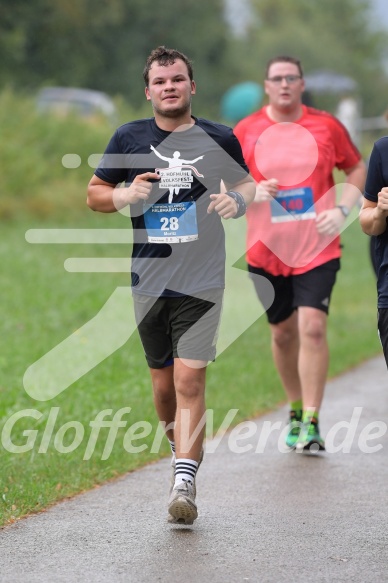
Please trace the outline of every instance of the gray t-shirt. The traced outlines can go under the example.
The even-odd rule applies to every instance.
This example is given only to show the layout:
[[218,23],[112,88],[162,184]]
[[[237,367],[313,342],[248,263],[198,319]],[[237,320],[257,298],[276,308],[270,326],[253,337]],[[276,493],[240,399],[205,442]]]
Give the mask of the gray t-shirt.
[[132,257],[132,292],[152,296],[174,296],[194,294],[204,290],[224,287],[225,257],[224,231],[221,218],[216,212],[208,214],[207,209],[211,201],[209,194],[219,193],[221,180],[231,186],[245,178],[248,172],[239,143],[230,127],[195,117],[195,124],[185,131],[167,132],[159,129],[153,117],[128,123],[118,128],[109,143],[95,174],[103,180],[116,185],[125,182],[128,186],[137,175],[147,172],[157,172],[162,178],[154,182],[149,200],[130,205],[134,242]]

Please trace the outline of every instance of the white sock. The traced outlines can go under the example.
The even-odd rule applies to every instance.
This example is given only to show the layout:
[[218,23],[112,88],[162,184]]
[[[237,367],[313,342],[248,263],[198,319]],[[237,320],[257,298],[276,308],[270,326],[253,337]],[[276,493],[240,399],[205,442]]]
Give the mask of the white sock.
[[184,481],[189,481],[193,484],[195,477],[198,468],[198,464],[195,460],[182,458],[177,458],[175,466],[175,482],[174,487],[180,484]]

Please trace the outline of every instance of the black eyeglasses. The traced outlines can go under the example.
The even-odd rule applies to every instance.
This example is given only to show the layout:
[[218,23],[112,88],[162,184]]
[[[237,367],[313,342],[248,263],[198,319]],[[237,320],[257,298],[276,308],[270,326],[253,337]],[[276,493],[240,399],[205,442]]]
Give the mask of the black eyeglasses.
[[287,84],[293,84],[295,83],[302,78],[300,75],[286,75],[282,76],[278,75],[280,76],[276,76],[269,78],[267,78],[267,80],[275,84],[281,84],[284,78]]

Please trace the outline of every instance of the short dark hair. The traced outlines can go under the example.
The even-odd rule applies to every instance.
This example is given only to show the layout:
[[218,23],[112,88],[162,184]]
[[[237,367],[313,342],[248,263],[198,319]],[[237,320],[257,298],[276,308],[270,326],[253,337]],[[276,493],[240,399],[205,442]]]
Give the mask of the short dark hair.
[[151,52],[146,61],[146,64],[143,71],[143,78],[147,87],[149,83],[149,72],[152,65],[156,60],[159,65],[165,66],[174,64],[176,60],[180,59],[186,64],[188,71],[189,77],[192,82],[193,78],[193,70],[192,63],[186,55],[174,49],[170,49],[163,46],[159,46]]
[[301,63],[299,59],[289,56],[284,55],[282,56],[275,57],[269,60],[266,67],[265,78],[268,78],[269,70],[272,64],[279,63],[277,62],[282,62],[291,63],[297,66],[299,71],[300,76],[303,77],[303,71]]

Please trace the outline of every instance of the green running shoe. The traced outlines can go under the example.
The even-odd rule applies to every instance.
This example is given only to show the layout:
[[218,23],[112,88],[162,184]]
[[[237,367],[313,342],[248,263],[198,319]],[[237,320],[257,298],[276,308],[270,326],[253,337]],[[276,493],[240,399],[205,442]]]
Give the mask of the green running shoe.
[[302,417],[302,410],[295,411],[290,409],[290,418],[288,426],[289,427],[289,431],[285,437],[285,441],[286,445],[290,448],[295,448],[298,439],[300,434]]
[[325,451],[325,446],[324,441],[320,435],[318,421],[315,417],[313,417],[304,422],[298,439],[295,446],[297,452],[316,453],[319,451]]

